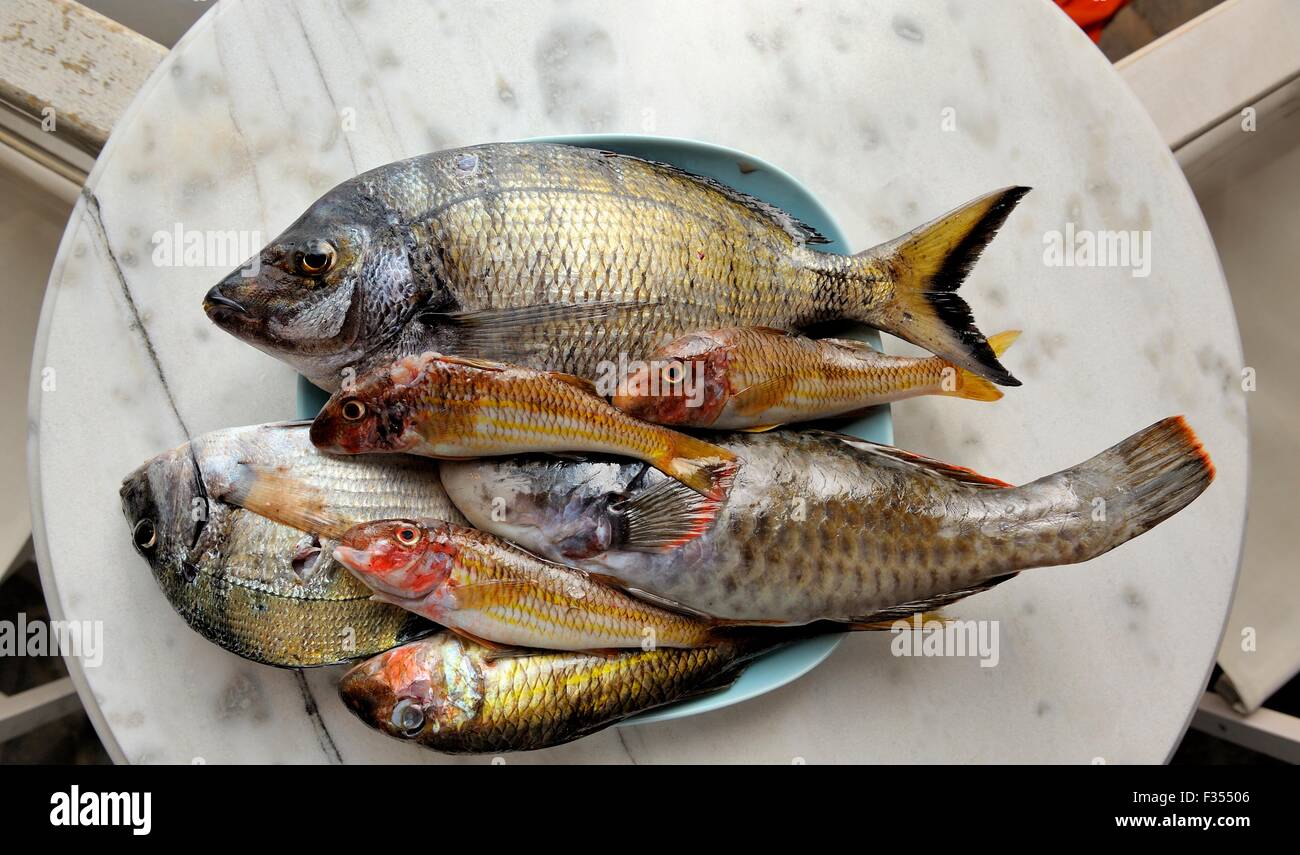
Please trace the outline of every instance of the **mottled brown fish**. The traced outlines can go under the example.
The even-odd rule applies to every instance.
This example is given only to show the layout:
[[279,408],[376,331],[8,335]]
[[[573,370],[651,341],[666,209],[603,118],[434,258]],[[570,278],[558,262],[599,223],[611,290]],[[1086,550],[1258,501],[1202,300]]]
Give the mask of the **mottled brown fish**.
[[[260,663],[290,667],[326,665],[371,655],[434,630],[430,623],[393,605],[372,601],[370,591],[332,558],[332,537],[357,521],[412,512],[463,523],[440,485],[436,463],[412,458],[332,458],[317,451],[309,442],[306,424],[275,424],[214,431],[152,459],[127,477],[121,487],[122,504],[134,546],[147,561],[166,598],[193,629],[227,650]],[[238,504],[251,497],[250,503],[280,518],[278,522]],[[292,513],[276,513],[284,493],[293,496]]]
[[822,236],[781,210],[723,184],[666,165],[606,151],[547,143],[498,143],[433,153],[373,169],[333,188],[247,264],[210,290],[203,305],[212,320],[232,334],[289,363],[323,389],[335,390],[370,369],[404,355],[429,351],[502,361],[594,379],[619,358],[642,359],[662,342],[691,331],[736,326],[767,326],[793,330],[833,319],[857,320],[900,336],[998,384],[1017,385],[973,323],[970,307],[956,294],[969,269],[1028,188],[1012,187],[989,193],[894,240],[850,257],[821,252]]
[[[612,403],[619,409],[642,420],[671,426],[736,430],[763,430],[782,424],[855,414],[869,407],[923,395],[943,395],[979,401],[997,401],[1003,395],[993,384],[939,357],[918,358],[886,355],[859,341],[835,339],[816,340],[768,328],[734,328],[693,333],[668,343],[623,377]],[[1000,356],[1020,334],[1011,330],[988,339],[995,354]]]
[[[642,464],[610,459],[566,460],[536,456],[444,464],[441,475],[450,498],[472,523],[547,558],[617,578],[627,585],[724,619],[770,619],[798,624],[819,619],[850,620],[892,608],[930,610],[995,584],[1024,569],[1082,562],[1104,553],[1145,532],[1192,502],[1210,483],[1215,472],[1199,442],[1181,416],[1159,422],[1077,466],[1016,487],[949,464],[850,437],[818,431],[723,434],[716,441],[745,460],[716,521],[701,534],[668,551],[646,551],[637,546],[643,530],[665,524],[657,509],[678,508],[695,496]],[[677,491],[681,500],[643,508],[638,500],[646,494]]]

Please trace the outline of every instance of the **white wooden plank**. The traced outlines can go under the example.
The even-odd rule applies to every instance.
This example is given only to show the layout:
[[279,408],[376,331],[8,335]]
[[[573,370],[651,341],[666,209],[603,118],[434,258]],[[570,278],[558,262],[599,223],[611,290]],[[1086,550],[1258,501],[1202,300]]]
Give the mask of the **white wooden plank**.
[[103,146],[114,123],[167,51],[162,46],[71,0],[6,0],[0,4],[0,100],[39,126],[48,107],[53,109],[54,135],[94,154]]
[[1116,63],[1116,68],[1147,109],[1168,145],[1175,150],[1255,103],[1300,74],[1300,4],[1292,0],[1228,0]]

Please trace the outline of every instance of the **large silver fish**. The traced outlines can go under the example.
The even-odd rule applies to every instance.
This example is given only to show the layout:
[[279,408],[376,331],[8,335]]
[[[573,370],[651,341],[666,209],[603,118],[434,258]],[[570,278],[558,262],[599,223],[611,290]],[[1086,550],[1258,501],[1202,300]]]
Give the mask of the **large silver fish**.
[[442,478],[450,497],[471,523],[550,559],[618,578],[623,583],[722,619],[790,621],[878,619],[890,610],[905,612],[933,609],[988,587],[1023,569],[1087,561],[1150,529],[1194,500],[1211,482],[1214,467],[1181,416],[1154,424],[1082,464],[1018,487],[890,447],[819,431],[719,435],[718,443],[744,461],[718,518],[698,537],[664,551],[675,530],[692,525],[690,506],[701,498],[642,463],[611,458],[568,460],[535,456],[442,464]]
[[258,254],[255,275],[247,263],[209,291],[203,306],[212,320],[228,332],[287,362],[322,388],[334,390],[369,368],[424,351],[495,360],[598,379],[621,359],[641,359],[663,342],[695,330],[741,326],[767,326],[790,330],[837,318],[860,321],[900,336],[997,383],[1017,385],[975,326],[968,305],[955,293],[969,269],[1028,188],[1012,187],[987,194],[897,239],[850,257],[820,252],[821,235],[779,209],[712,180],[626,155],[554,143],[501,143],[437,152],[373,169],[330,190]]
[[[371,600],[371,592],[333,559],[331,534],[338,535],[347,523],[407,513],[463,522],[441,488],[435,462],[409,458],[330,458],[311,446],[306,423],[253,426],[211,432],[154,458],[126,477],[120,490],[123,508],[135,548],[146,560],[169,602],[192,628],[229,651],[265,664],[300,667],[330,664],[371,655],[433,630],[433,625],[395,606]],[[274,514],[276,495],[311,496],[278,523],[239,504],[248,502]]]

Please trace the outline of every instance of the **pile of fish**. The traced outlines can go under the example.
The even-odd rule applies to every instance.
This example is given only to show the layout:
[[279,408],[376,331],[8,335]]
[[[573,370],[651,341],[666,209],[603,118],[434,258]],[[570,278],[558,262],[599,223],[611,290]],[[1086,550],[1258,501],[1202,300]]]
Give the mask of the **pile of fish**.
[[[169,601],[193,628],[230,652],[277,667],[319,666],[363,659],[340,682],[342,701],[372,728],[448,753],[531,750],[574,740],[639,712],[727,687],[755,656],[814,634],[881,628],[998,585],[1024,569],[1087,561],[1146,531],[1193,501],[1214,477],[1208,457],[1181,416],[1158,422],[1083,463],[1017,487],[954,465],[823,429],[773,429],[925,394],[992,402],[1017,381],[998,361],[1018,333],[983,337],[956,289],[1027,188],[994,191],[883,245],[849,257],[818,250],[826,239],[785,212],[725,185],[666,165],[610,152],[556,144],[493,144],[440,152],[378,168],[334,187],[258,255],[255,276],[239,269],[207,293],[203,309],[219,327],[291,365],[333,395],[314,421],[233,428],[198,437],[149,461],[127,477],[120,492],[131,535]],[[889,357],[858,341],[806,338],[800,331],[831,320],[860,321],[925,347],[933,358]]]

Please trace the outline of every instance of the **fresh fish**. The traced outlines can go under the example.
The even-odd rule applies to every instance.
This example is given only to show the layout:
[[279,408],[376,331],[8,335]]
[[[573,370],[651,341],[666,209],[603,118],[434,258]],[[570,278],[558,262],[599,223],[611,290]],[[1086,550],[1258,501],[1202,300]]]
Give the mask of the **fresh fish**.
[[[886,355],[859,341],[836,339],[816,340],[768,328],[733,328],[689,334],[663,346],[623,379],[612,402],[618,408],[639,419],[665,425],[734,430],[764,430],[782,424],[851,414],[876,405],[932,393],[982,401],[1000,400],[1002,392],[986,380],[939,357],[916,358]],[[1018,330],[992,336],[988,343],[999,357],[1019,335]]]
[[1155,526],[1194,500],[1209,484],[1215,471],[1197,439],[1181,416],[1161,421],[1081,464],[1018,487],[921,456],[845,436],[816,431],[727,434],[718,442],[745,460],[719,516],[704,532],[669,551],[647,552],[636,547],[641,529],[660,525],[662,516],[639,506],[647,492],[677,491],[680,502],[656,502],[656,508],[680,507],[696,497],[641,465],[613,459],[565,460],[536,456],[443,465],[442,476],[450,498],[473,524],[547,558],[617,578],[625,584],[726,620],[765,619],[799,623],[820,619],[849,620],[888,608],[933,609],[999,582],[1024,569],[1082,562],[1104,553]]
[[334,391],[369,370],[404,355],[432,351],[561,371],[596,380],[621,358],[641,359],[664,341],[692,331],[730,326],[766,326],[794,329],[833,319],[857,320],[898,335],[999,384],[1017,385],[973,323],[969,306],[955,293],[971,266],[1028,188],[1014,186],[987,194],[894,240],[850,257],[821,252],[822,235],[775,207],[715,181],[670,166],[606,151],[544,143],[498,143],[433,153],[370,170],[331,189],[256,256],[209,291],[203,306],[212,320],[233,335],[289,363],[320,387]]
[[[229,651],[265,664],[299,667],[330,664],[370,655],[432,631],[429,623],[393,605],[370,601],[370,591],[333,560],[330,536],[363,519],[413,513],[464,522],[439,484],[436,463],[411,458],[331,458],[313,449],[306,424],[272,424],[211,432],[152,459],[127,477],[121,487],[122,506],[137,550],[148,562],[167,599],[193,629]],[[277,522],[240,505],[244,499],[274,512],[274,503],[265,501],[268,478],[280,492],[293,491],[299,510]]]
[[756,636],[705,648],[637,650],[606,656],[569,652],[539,652],[503,657],[453,633],[443,633],[393,649],[356,666],[341,679],[340,698],[364,723],[391,736],[446,753],[498,753],[533,750],[562,744],[595,732],[639,712],[725,688],[735,680],[748,660],[784,642],[782,634]]
[[313,422],[310,436],[318,448],[335,453],[400,452],[443,458],[491,456],[533,451],[615,453],[642,460],[714,501],[724,497],[737,463],[729,451],[669,429],[632,419],[597,396],[590,384],[576,377],[428,353],[399,359],[389,369],[372,372],[351,387],[332,396]]
[[382,599],[421,615],[475,641],[490,646],[578,651],[638,647],[699,647],[717,643],[714,621],[659,607],[635,597],[601,577],[543,560],[488,533],[440,521],[386,520],[359,524],[343,535],[333,555]]

